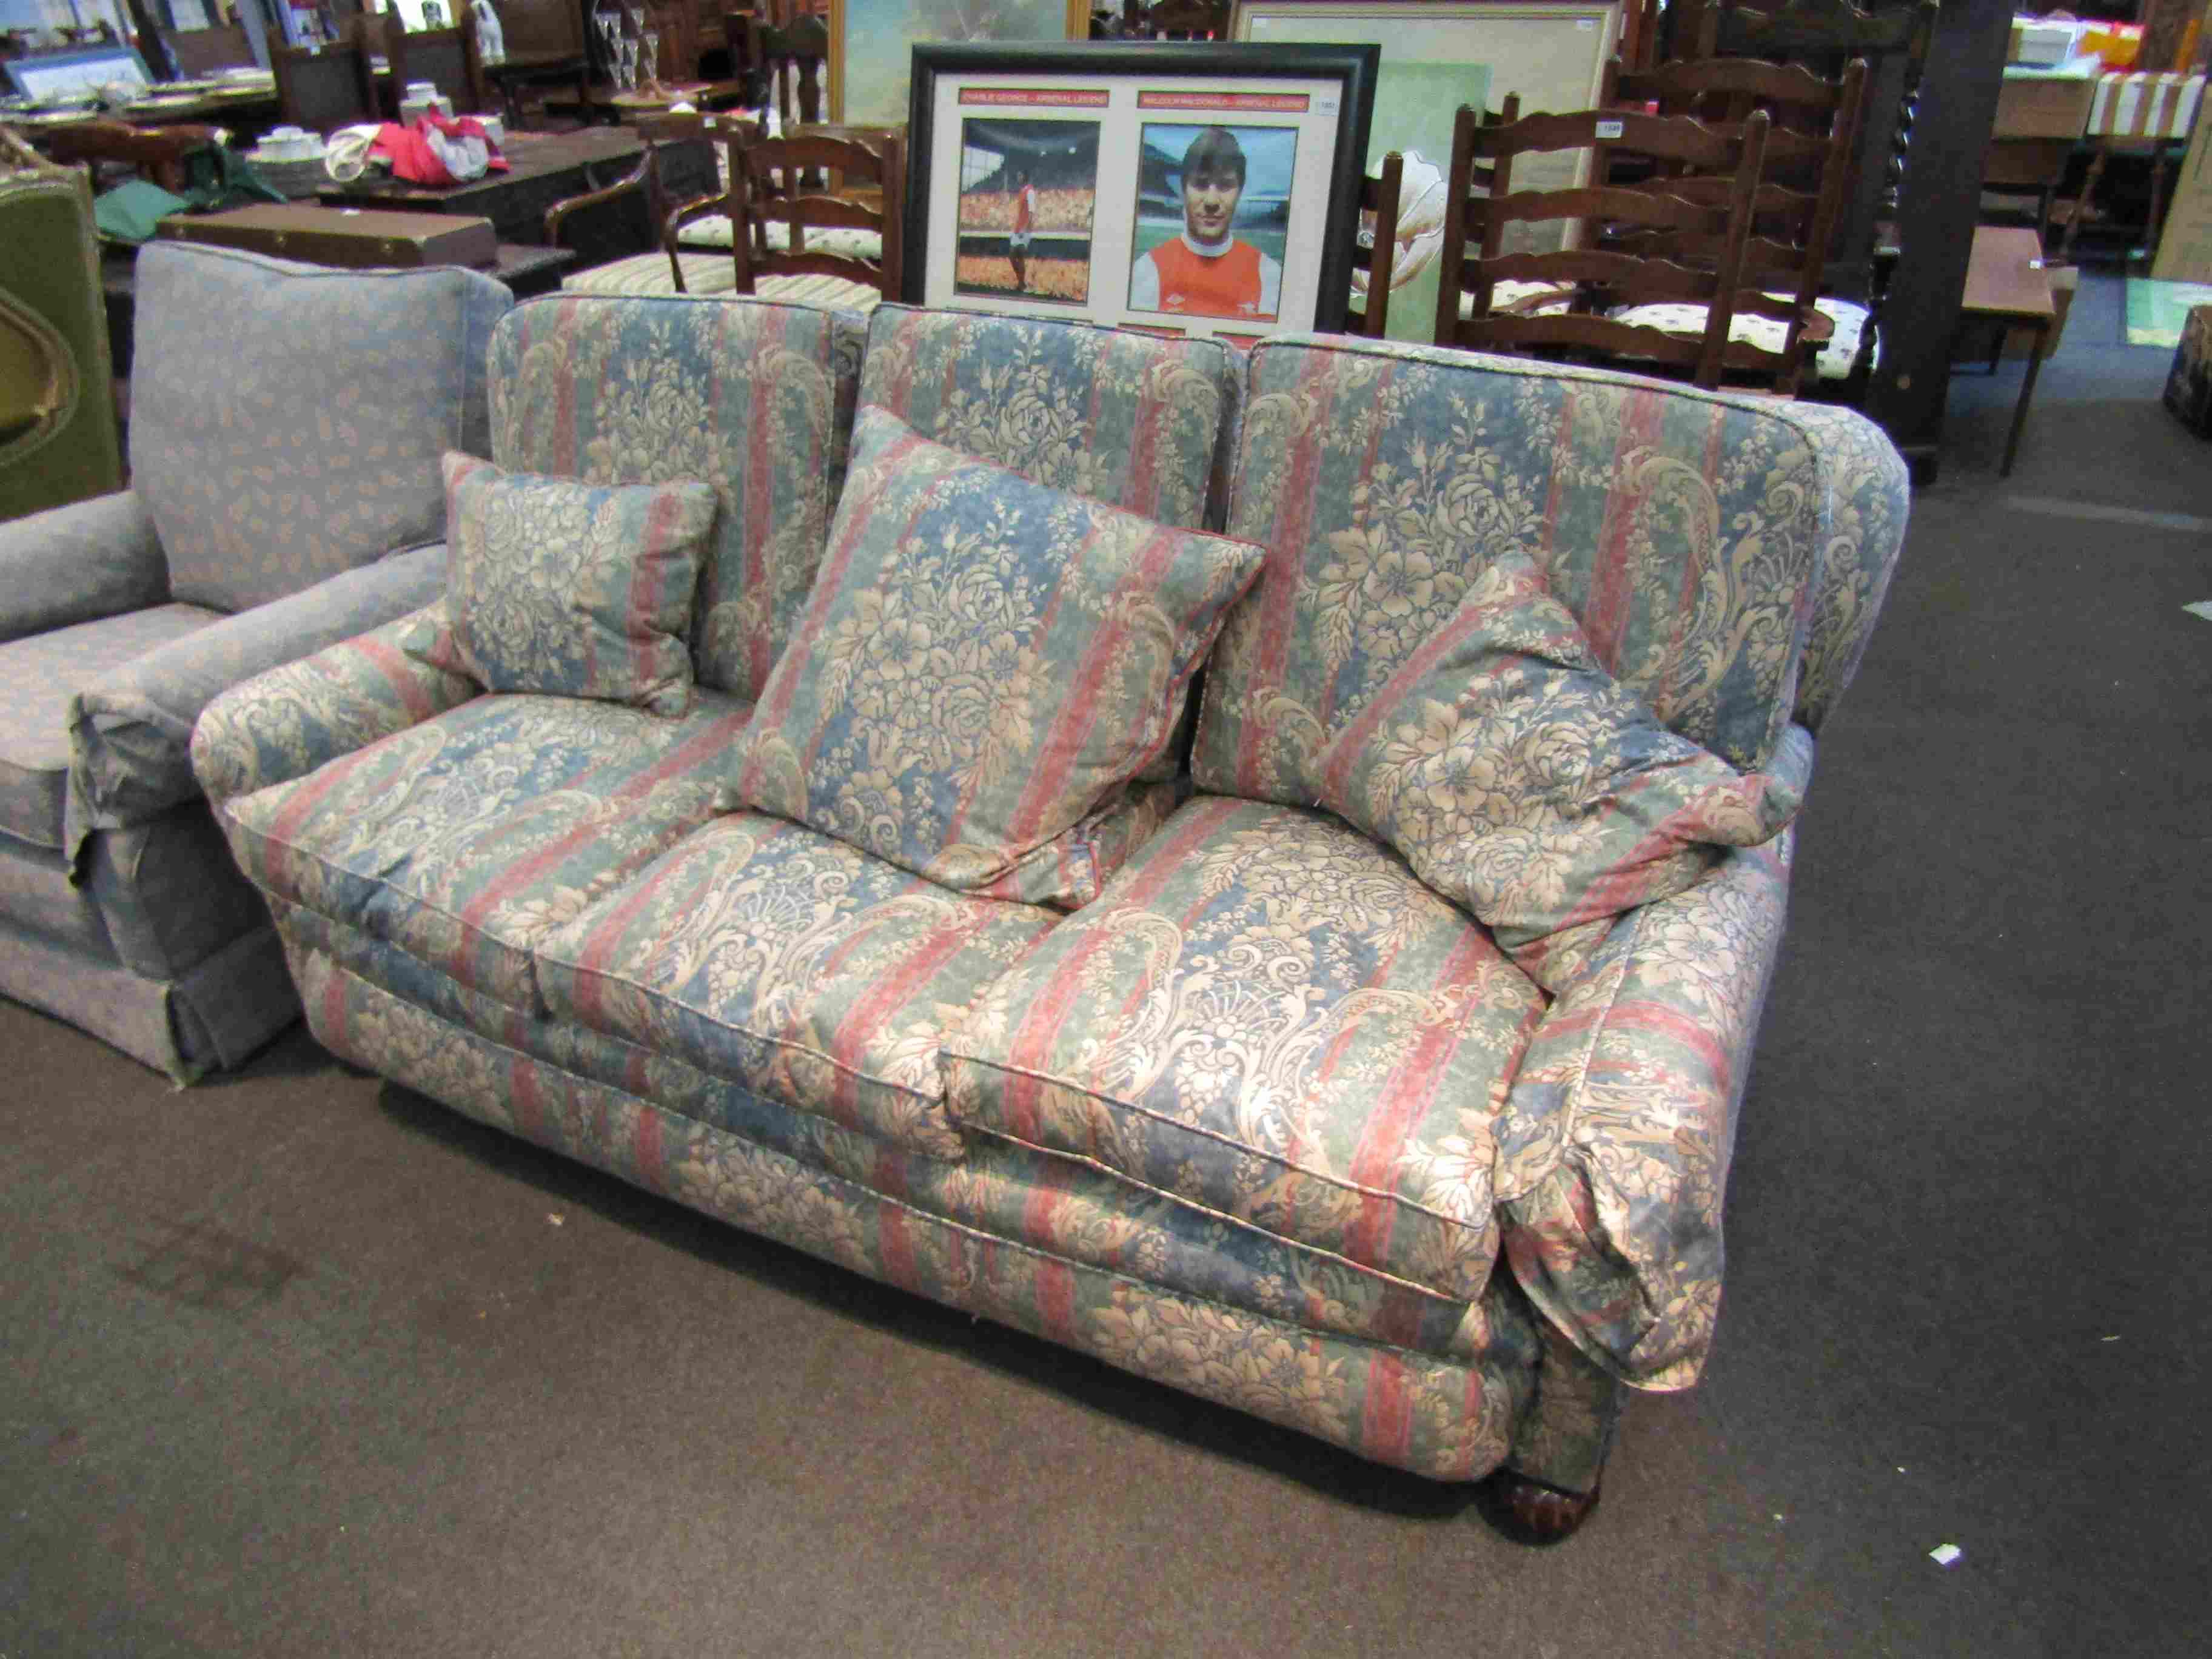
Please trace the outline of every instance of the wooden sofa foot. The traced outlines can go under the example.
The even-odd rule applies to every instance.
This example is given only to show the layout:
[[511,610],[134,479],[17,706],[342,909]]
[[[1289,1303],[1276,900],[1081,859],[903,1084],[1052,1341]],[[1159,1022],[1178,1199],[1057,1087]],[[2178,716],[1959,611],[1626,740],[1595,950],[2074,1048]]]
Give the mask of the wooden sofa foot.
[[1492,1524],[1513,1541],[1533,1546],[1559,1544],[1577,1531],[1599,1504],[1599,1490],[1577,1494],[1546,1485],[1509,1468],[1500,1468],[1480,1488],[1480,1508]]

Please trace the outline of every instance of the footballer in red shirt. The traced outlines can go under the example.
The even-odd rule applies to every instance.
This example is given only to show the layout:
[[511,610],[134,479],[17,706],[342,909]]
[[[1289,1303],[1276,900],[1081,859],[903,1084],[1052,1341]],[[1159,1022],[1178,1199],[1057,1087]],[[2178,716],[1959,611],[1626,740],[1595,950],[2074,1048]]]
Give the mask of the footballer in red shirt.
[[1225,129],[1210,126],[1194,138],[1182,160],[1182,181],[1185,224],[1181,236],[1151,251],[1133,264],[1128,304],[1133,310],[1271,320],[1279,312],[1281,271],[1279,262],[1231,233],[1245,182],[1246,158],[1235,137]]

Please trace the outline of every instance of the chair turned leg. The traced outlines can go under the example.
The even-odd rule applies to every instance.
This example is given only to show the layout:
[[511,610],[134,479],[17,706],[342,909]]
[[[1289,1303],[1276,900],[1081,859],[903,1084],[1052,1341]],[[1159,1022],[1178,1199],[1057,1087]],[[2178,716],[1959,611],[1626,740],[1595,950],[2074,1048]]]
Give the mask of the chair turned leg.
[[1538,1547],[1559,1544],[1577,1532],[1600,1503],[1598,1488],[1582,1494],[1559,1490],[1509,1468],[1500,1468],[1479,1490],[1479,1504],[1489,1522],[1513,1542]]

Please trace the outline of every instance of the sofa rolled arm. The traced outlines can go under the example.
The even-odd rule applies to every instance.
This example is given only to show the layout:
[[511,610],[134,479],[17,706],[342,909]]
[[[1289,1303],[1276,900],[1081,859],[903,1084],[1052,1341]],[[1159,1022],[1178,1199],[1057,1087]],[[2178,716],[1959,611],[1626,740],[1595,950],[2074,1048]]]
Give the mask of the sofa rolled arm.
[[1758,848],[1735,848],[1692,888],[1622,915],[1544,1015],[1510,1091],[1498,1180],[1504,1253],[1516,1279],[1547,1317],[1589,1358],[1627,1385],[1650,1391],[1680,1390],[1696,1382],[1711,1344],[1723,1279],[1722,1208],[1735,1121],[1761,1011],[1782,939],[1794,830]]
[[169,568],[150,518],[137,493],[127,489],[0,523],[0,642],[164,603],[169,599]]
[[207,796],[216,804],[311,773],[329,762],[447,711],[483,693],[457,654],[442,597],[411,614],[246,682],[212,701],[194,727],[190,751],[194,772]]

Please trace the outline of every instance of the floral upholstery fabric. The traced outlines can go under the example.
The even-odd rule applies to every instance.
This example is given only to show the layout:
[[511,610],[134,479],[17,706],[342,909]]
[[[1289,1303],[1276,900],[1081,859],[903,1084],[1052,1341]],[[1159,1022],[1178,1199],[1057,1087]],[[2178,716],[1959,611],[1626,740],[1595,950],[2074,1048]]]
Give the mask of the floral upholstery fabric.
[[1781,943],[1792,830],[1764,847],[1731,850],[1711,876],[1683,892],[1626,915],[1544,1018],[1512,1083],[1507,1115],[1535,1129],[1500,1164],[1505,1249],[1516,1279],[1559,1329],[1604,1370],[1638,1389],[1678,1390],[1696,1382],[1711,1344],[1722,1291],[1723,1200],[1735,1123],[1759,1018]]
[[538,943],[706,822],[714,809],[720,755],[746,721],[750,707],[722,694],[702,693],[690,714],[677,720],[605,702],[519,695],[482,697],[367,746],[307,775],[225,802],[226,828],[242,868],[265,892],[350,924],[404,949],[471,988],[526,1010],[542,1011],[531,953]]
[[699,583],[692,644],[698,683],[752,700],[777,659],[815,577],[842,458],[840,416],[848,420],[858,370],[858,335],[829,312],[756,302],[574,296],[536,301],[518,309],[495,334],[491,353],[492,459],[503,467],[609,485],[703,479],[715,486],[719,502],[714,546]]
[[1316,799],[1318,753],[1456,609],[1474,577],[1503,551],[1526,553],[1580,624],[1601,664],[1676,732],[1746,769],[1765,764],[1789,719],[1833,515],[1829,468],[1792,410],[1584,371],[1422,348],[1277,337],[1254,349],[1231,528],[1270,547],[1268,570],[1228,622],[1210,672],[1194,769],[1201,789],[1288,802]]
[[860,402],[886,409],[927,438],[1011,469],[1037,483],[1090,496],[1164,524],[1194,529],[1206,524],[1209,492],[1242,382],[1243,363],[1230,347],[1214,339],[1170,340],[1085,325],[886,306],[871,317]]
[[486,438],[485,352],[493,325],[513,305],[508,289],[489,277],[455,268],[350,272],[296,264],[227,249],[156,241],[137,262],[137,349],[132,374],[130,442],[132,482],[158,532],[172,573],[172,598],[234,612],[283,596],[394,550],[443,538],[445,503],[437,461],[449,449],[483,453]]
[[574,696],[633,704],[670,716],[688,707],[692,674],[687,643],[694,590],[717,507],[715,489],[703,482],[607,486],[504,470],[457,453],[443,459],[453,538],[447,568],[447,616],[461,659],[487,690]]
[[482,695],[483,690],[459,663],[441,598],[416,612],[264,672],[210,701],[193,728],[191,753],[194,772],[208,797],[217,803],[306,775],[325,764]]
[[1475,575],[1461,606],[1335,737],[1319,758],[1322,804],[1400,851],[1425,884],[1477,916],[1517,963],[1551,989],[1572,973],[1572,954],[1557,951],[1562,930],[1581,929],[1593,944],[1611,916],[1680,891],[1709,871],[1726,847],[1768,842],[1795,816],[1809,776],[1810,750],[1785,743],[1778,753],[1802,763],[1748,776],[1671,732],[1597,664],[1573,617],[1551,596],[1528,556],[1510,550]]
[[1480,1297],[1498,1250],[1494,1167],[1524,1127],[1501,1121],[1506,1087],[1547,1000],[1467,916],[1420,884],[1397,857],[1350,827],[1318,813],[1202,795],[1185,806],[1107,889],[991,989],[946,1045],[948,1102],[957,1123],[1097,1164],[1134,1182],[1378,1273],[1467,1302]]
[[710,1215],[892,1285],[978,1314],[1182,1389],[1327,1440],[1370,1459],[1443,1480],[1480,1479],[1534,1434],[1541,1344],[1520,1295],[1502,1275],[1466,1314],[1455,1358],[1307,1328],[1288,1304],[1303,1287],[1295,1280],[1272,1288],[1279,1312],[1260,1312],[1161,1285],[1153,1275],[1175,1253],[1145,1211],[1115,1199],[1085,1247],[1124,1256],[1098,1266],[1004,1231],[999,1218],[1019,1214],[1044,1236],[1078,1240],[1079,1219],[1054,1186],[1029,1188],[1015,1166],[939,1165],[937,1188],[951,1213],[932,1213],[929,1197],[891,1190],[915,1159],[891,1159],[875,1176],[829,1172],[763,1141],[677,1112],[631,1090],[583,1076],[448,1023],[308,950],[292,956],[316,1034],[326,1047],[492,1125]]
[[158,605],[0,643],[0,831],[31,844],[54,849],[64,848],[68,781],[72,759],[69,719],[72,701],[81,689],[159,648],[198,632],[221,620],[219,613],[192,605]]
[[1042,899],[1025,872],[1061,865],[1048,846],[1164,751],[1183,693],[1231,603],[1258,569],[1259,548],[1165,526],[1041,484],[921,437],[888,412],[871,406],[860,415],[849,476],[820,577],[787,655],[770,676],[734,775],[742,802],[805,823],[949,887]]
[[168,570],[151,520],[136,493],[126,489],[0,522],[0,642],[162,603],[168,599]]
[[961,1142],[945,1115],[937,1048],[982,988],[1018,959],[1058,919],[1048,911],[951,893],[809,829],[756,813],[719,818],[538,947],[539,976],[548,1006],[557,1015],[648,1048],[668,1051],[781,1103],[927,1154],[957,1158]]
[[190,633],[84,684],[70,704],[69,720],[73,751],[66,818],[66,848],[74,859],[91,833],[144,822],[201,793],[189,756],[195,721],[208,702],[226,689],[403,614],[434,597],[444,583],[445,550],[436,545],[397,555]]

